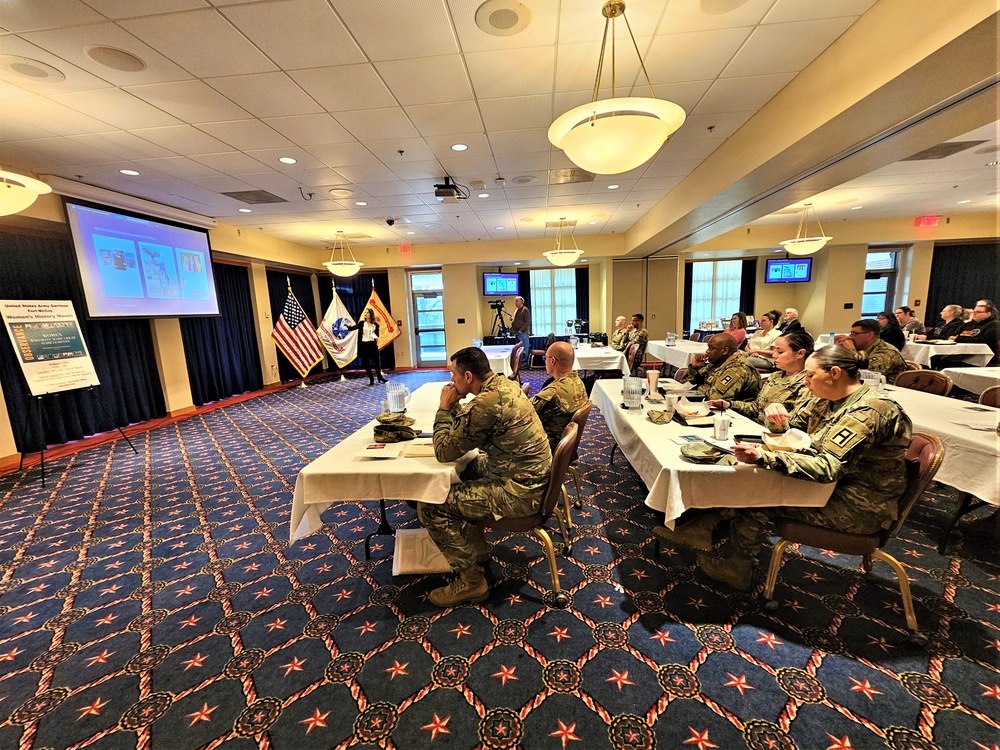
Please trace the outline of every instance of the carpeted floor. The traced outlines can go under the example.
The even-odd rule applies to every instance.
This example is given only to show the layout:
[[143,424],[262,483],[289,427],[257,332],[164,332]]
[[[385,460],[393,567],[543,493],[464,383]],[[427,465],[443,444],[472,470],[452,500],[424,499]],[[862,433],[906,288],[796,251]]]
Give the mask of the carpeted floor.
[[[377,526],[377,503],[336,505],[327,512],[323,531],[289,546],[287,525],[296,471],[371,418],[384,389],[333,379],[263,396],[146,433],[136,440],[137,456],[120,440],[49,463],[49,486],[42,489],[37,468],[0,479],[0,748],[335,748],[360,747],[606,748],[997,749],[1000,744],[1000,571],[996,550],[954,537],[948,558],[936,554],[934,536],[956,499],[945,487],[930,491],[890,549],[908,568],[928,646],[922,650],[908,642],[898,591],[888,566],[877,565],[871,579],[854,570],[858,560],[805,549],[791,553],[779,580],[777,612],[763,611],[759,597],[735,592],[698,574],[687,557],[667,548],[656,554],[650,531],[658,519],[641,504],[646,489],[623,459],[608,467],[611,438],[599,413],[593,414],[583,441],[581,467],[589,500],[574,516],[579,536],[560,569],[573,603],[564,611],[545,605],[548,570],[537,541],[492,532],[491,597],[480,605],[440,611],[425,599],[440,577],[391,577],[391,538],[376,538],[372,562],[364,561],[362,539]],[[416,526],[415,513],[404,504],[388,504],[393,524]],[[447,377],[437,372],[392,376],[412,386]],[[542,372],[528,373],[537,388]]]

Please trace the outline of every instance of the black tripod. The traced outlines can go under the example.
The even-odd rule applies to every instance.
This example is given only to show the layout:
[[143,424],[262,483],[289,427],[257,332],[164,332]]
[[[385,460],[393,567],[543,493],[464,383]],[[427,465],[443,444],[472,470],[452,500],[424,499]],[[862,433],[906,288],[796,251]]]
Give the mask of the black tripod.
[[512,322],[513,316],[504,309],[501,301],[498,306],[494,307],[495,311],[495,315],[492,326],[491,336],[505,338],[510,336],[510,327],[504,322],[504,316],[507,316]]

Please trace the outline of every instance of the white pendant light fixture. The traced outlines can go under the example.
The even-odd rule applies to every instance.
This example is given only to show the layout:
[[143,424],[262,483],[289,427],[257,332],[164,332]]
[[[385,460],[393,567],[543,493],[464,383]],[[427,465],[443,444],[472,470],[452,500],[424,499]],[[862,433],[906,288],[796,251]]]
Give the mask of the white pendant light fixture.
[[[684,109],[672,102],[657,99],[625,14],[625,3],[620,0],[610,0],[601,8],[606,23],[594,88],[592,102],[569,110],[553,122],[548,131],[549,142],[563,150],[576,165],[594,174],[616,174],[634,169],[652,158],[671,134],[681,127],[686,117]],[[643,73],[649,86],[651,97],[615,97],[615,43],[614,22],[619,15],[624,20]],[[608,44],[609,26],[611,31],[611,76],[612,98],[598,101],[605,54]]]
[[[780,243],[788,253],[801,256],[809,255],[818,251],[834,238],[830,236],[824,236],[822,227],[815,209],[811,203],[806,203],[803,208],[795,239],[782,241]],[[808,225],[808,211],[812,210],[819,232],[818,236],[809,236]]]
[[[340,277],[350,277],[356,275],[364,264],[355,260],[348,241],[342,231],[338,231],[335,241],[331,249],[331,260],[322,264],[333,274]],[[350,253],[350,260],[346,258]]]
[[565,218],[561,216],[557,229],[556,240],[554,249],[543,253],[549,262],[557,266],[569,266],[575,263],[583,253],[576,244],[575,237],[571,234],[572,248],[564,246],[562,231],[565,224]]
[[0,216],[12,215],[20,212],[31,206],[39,195],[51,193],[50,186],[35,179],[12,172],[0,170]]

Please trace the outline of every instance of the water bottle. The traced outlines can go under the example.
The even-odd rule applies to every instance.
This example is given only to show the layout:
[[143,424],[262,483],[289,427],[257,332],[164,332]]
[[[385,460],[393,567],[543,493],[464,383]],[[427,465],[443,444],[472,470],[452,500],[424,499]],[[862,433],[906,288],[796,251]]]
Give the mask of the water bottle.
[[835,343],[835,332],[830,330],[829,335],[829,339],[828,343],[831,344]]

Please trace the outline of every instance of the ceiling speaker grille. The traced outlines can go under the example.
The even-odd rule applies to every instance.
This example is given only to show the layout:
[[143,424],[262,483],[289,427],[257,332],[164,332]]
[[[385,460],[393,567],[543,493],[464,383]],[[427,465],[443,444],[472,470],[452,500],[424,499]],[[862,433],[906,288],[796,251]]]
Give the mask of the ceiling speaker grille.
[[248,204],[254,205],[283,203],[288,201],[264,190],[250,190],[248,191],[238,191],[221,193],[223,195]]
[[904,161],[939,160],[987,142],[983,140],[976,141],[945,142],[924,150],[902,160]]

